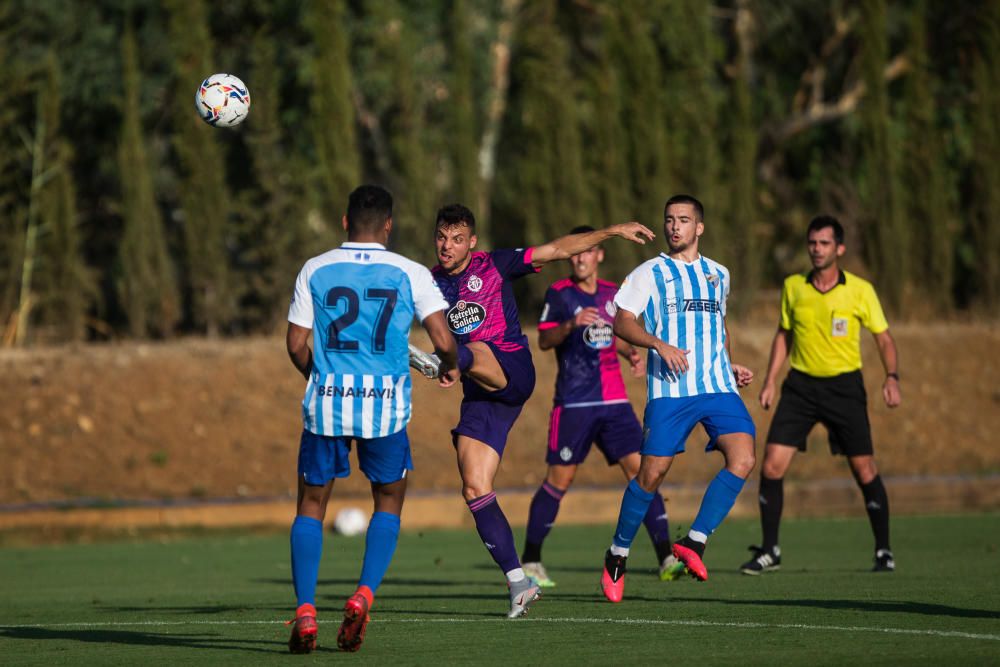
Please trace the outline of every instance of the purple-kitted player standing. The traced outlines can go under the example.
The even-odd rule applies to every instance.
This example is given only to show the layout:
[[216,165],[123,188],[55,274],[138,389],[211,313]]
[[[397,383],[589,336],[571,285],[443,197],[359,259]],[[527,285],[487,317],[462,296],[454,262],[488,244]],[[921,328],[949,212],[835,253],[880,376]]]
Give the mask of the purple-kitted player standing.
[[[645,360],[634,347],[615,336],[612,327],[616,310],[613,299],[619,288],[615,283],[599,279],[599,266],[604,258],[603,248],[596,246],[570,257],[571,276],[553,283],[547,291],[539,325],[539,347],[544,350],[555,349],[558,365],[553,409],[551,413],[546,458],[549,467],[545,479],[533,497],[530,507],[524,548],[521,559],[524,571],[542,587],[556,586],[541,561],[542,544],[556,518],[561,501],[574,479],[577,468],[588,456],[592,443],[596,442],[608,465],[620,465],[627,480],[633,479],[639,472],[642,429],[629,401],[622,378],[618,355],[628,360],[635,376],[645,376]],[[645,515],[644,522],[654,546],[662,580],[669,581],[682,575],[685,567],[672,555],[667,512],[661,496],[656,493]],[[572,233],[593,232],[593,227],[579,226]]]
[[536,272],[543,264],[568,258],[615,235],[641,244],[655,235],[643,225],[633,222],[616,225],[588,233],[568,235],[537,247],[476,253],[475,217],[467,207],[455,203],[438,210],[435,239],[438,264],[431,272],[449,305],[446,320],[458,344],[459,367],[464,394],[459,422],[452,432],[466,502],[472,512],[480,538],[505,575],[510,589],[510,619],[522,616],[539,594],[538,586],[526,577],[517,555],[511,528],[497,501],[493,485],[510,429],[534,388],[535,374],[527,341],[520,328],[511,280]]

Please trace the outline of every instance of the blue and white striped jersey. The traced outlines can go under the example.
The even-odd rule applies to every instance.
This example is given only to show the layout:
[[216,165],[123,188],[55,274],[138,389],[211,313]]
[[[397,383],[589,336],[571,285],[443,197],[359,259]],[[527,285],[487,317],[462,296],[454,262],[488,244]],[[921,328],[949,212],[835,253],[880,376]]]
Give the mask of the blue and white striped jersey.
[[421,320],[437,310],[445,310],[448,306],[428,269],[377,244],[348,242],[306,262],[298,276],[288,315],[290,323],[313,330],[313,367],[302,404],[305,429],[320,435],[371,438],[387,436],[402,430],[411,417],[411,383],[408,362],[408,336],[414,316]]
[[626,278],[615,298],[615,305],[643,317],[646,330],[671,345],[688,351],[689,370],[679,376],[670,371],[656,352],[650,349],[647,359],[647,388],[649,400],[667,397],[686,397],[712,393],[737,392],[735,377],[725,347],[725,328],[726,302],[730,288],[730,273],[723,265],[702,256],[690,264],[675,260],[662,253],[638,267]]

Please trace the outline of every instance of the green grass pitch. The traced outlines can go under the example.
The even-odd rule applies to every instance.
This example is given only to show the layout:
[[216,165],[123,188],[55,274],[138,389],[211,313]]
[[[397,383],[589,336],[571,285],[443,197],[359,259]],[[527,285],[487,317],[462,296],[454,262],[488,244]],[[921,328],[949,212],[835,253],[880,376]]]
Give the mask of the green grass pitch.
[[894,519],[893,528],[897,573],[871,574],[871,536],[865,519],[788,521],[782,527],[784,560],[781,572],[752,578],[735,571],[759,533],[756,521],[727,521],[712,539],[706,556],[710,581],[659,582],[647,537],[640,532],[630,563],[624,603],[605,603],[598,589],[599,569],[613,527],[555,527],[544,548],[545,561],[558,586],[547,591],[525,619],[506,621],[506,588],[474,531],[404,533],[388,576],[379,593],[365,644],[358,654],[339,654],[334,647],[341,604],[355,588],[364,540],[327,535],[317,602],[320,612],[320,648],[310,656],[287,655],[285,625],[294,607],[286,536],[208,536],[32,548],[0,548],[0,658],[2,665],[107,664],[138,665],[312,664],[317,663],[614,665],[618,664],[753,665],[1000,664],[1000,515]]

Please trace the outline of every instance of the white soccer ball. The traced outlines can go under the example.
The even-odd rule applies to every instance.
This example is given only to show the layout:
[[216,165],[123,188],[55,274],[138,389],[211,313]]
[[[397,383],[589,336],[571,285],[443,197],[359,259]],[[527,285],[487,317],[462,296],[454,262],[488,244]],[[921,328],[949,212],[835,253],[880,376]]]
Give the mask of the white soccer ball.
[[342,509],[338,512],[334,520],[333,528],[338,533],[345,536],[355,536],[364,533],[368,525],[368,515],[364,513],[361,509],[351,507]]
[[247,87],[239,78],[231,74],[223,73],[217,73],[206,78],[199,86],[195,96],[195,105],[198,112],[206,123],[215,126],[231,127],[242,123],[246,118],[249,112],[251,104],[251,98]]

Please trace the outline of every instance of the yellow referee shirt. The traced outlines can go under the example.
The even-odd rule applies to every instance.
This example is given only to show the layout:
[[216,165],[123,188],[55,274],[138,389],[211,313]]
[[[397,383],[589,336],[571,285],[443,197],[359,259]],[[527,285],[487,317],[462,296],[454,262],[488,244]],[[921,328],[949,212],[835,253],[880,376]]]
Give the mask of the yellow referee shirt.
[[791,332],[793,336],[790,354],[790,367],[814,377],[829,377],[857,370],[862,367],[860,347],[860,332],[862,325],[876,335],[888,329],[888,324],[873,286],[867,281],[851,273],[841,270],[837,284],[826,293],[821,293],[810,282],[808,273],[789,276],[784,282],[781,304],[781,328]]

